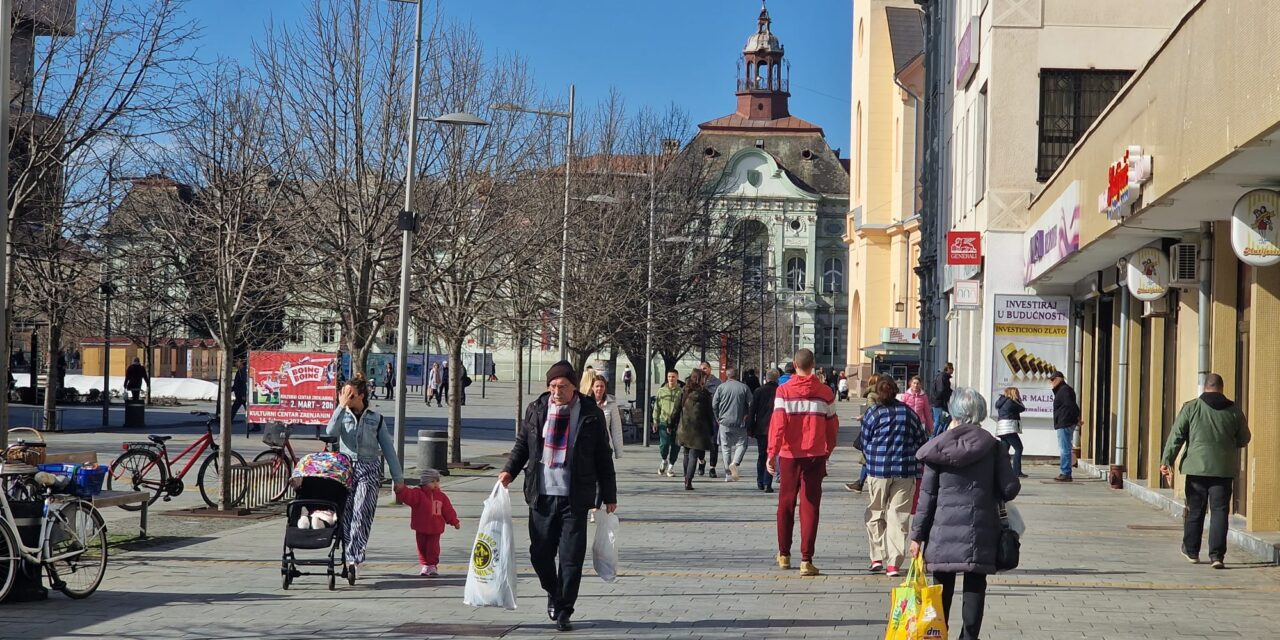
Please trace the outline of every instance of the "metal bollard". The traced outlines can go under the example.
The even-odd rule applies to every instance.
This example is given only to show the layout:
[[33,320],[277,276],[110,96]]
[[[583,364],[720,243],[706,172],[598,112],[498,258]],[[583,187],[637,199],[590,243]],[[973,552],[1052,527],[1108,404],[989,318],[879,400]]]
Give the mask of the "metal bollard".
[[420,472],[426,469],[435,469],[442,475],[449,476],[448,461],[448,432],[418,430],[418,460],[417,467]]

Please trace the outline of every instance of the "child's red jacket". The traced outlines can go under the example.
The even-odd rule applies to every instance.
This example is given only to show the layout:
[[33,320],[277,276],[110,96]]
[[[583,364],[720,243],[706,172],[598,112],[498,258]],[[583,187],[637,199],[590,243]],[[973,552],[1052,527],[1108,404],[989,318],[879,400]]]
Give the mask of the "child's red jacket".
[[396,491],[397,500],[411,508],[411,527],[415,532],[436,535],[443,533],[447,525],[458,526],[460,523],[448,497],[443,491],[424,487],[407,487]]

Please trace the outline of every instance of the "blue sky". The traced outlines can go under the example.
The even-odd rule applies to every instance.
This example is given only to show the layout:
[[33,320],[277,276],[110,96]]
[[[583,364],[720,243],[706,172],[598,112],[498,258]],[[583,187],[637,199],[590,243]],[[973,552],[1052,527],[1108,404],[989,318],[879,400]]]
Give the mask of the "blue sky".
[[[698,123],[733,112],[736,65],[747,37],[755,30],[759,0],[440,0],[446,18],[471,24],[491,51],[523,54],[547,93],[564,95],[570,82],[576,83],[579,102],[585,106],[604,98],[611,86],[619,89],[632,107],[680,105]],[[772,0],[768,6],[792,67],[791,112],[823,127],[831,144],[847,157],[849,147],[851,0]],[[202,53],[246,60],[252,43],[270,20],[293,21],[309,0],[191,0],[188,13],[203,27]]]

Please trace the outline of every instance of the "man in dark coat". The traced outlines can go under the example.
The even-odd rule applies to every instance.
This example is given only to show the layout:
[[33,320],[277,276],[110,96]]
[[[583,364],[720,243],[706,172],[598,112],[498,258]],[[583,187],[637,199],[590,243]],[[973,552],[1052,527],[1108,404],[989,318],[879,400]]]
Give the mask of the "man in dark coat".
[[943,419],[947,416],[948,408],[952,393],[952,378],[954,371],[953,363],[948,362],[934,380],[929,391],[929,397],[933,415],[934,435],[941,434],[949,425],[950,419]]
[[1072,482],[1072,447],[1075,428],[1082,424],[1082,416],[1074,389],[1064,381],[1064,374],[1060,371],[1054,371],[1050,378],[1054,396],[1053,405],[1053,425],[1057,435],[1060,452],[1060,475],[1054,479],[1059,482]]
[[137,400],[140,396],[141,389],[145,380],[149,390],[149,375],[146,369],[141,363],[140,359],[135,357],[132,363],[126,368],[124,384],[125,390],[131,393],[133,399]]
[[588,511],[601,503],[610,514],[617,508],[616,479],[611,448],[604,415],[591,398],[577,392],[576,384],[579,378],[570,363],[562,361],[552,366],[547,373],[547,391],[528,406],[508,462],[498,478],[505,488],[521,471],[525,471],[524,494],[530,508],[529,523],[531,562],[548,597],[547,613],[561,631],[570,631],[586,551]]
[[769,428],[774,409],[774,403],[778,386],[779,373],[775,368],[766,372],[765,383],[754,392],[749,415],[749,435],[755,439],[758,451],[757,476],[757,484],[759,489],[768,493],[773,493],[773,477],[767,470]]

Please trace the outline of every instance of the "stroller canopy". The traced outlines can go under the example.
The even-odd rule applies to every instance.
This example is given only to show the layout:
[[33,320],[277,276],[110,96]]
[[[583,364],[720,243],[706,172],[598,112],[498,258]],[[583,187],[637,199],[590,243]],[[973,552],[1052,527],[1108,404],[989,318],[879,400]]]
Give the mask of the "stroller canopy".
[[325,451],[306,455],[301,458],[293,470],[292,477],[296,479],[311,477],[316,478],[323,478],[338,481],[348,488],[352,486],[354,476],[350,459],[341,453]]

